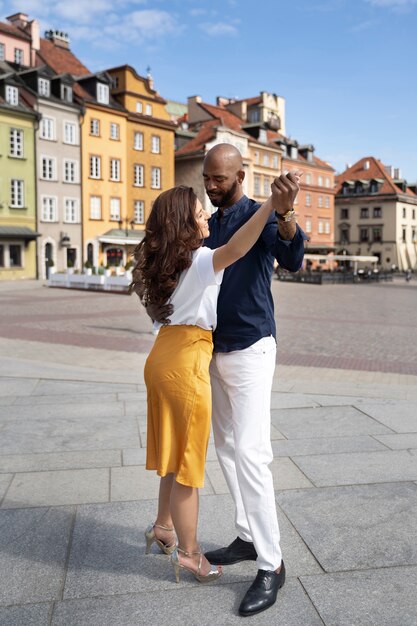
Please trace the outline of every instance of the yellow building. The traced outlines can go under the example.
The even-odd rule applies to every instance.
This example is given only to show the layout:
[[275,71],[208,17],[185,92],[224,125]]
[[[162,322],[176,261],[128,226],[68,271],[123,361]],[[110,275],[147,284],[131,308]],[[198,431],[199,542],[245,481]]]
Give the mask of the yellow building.
[[135,229],[143,232],[145,223],[155,199],[161,192],[174,186],[174,144],[176,124],[171,120],[166,108],[166,101],[154,90],[151,77],[140,77],[131,66],[125,65],[107,70],[112,79],[112,95],[127,111],[126,145],[127,181],[126,195],[128,220],[134,219]]

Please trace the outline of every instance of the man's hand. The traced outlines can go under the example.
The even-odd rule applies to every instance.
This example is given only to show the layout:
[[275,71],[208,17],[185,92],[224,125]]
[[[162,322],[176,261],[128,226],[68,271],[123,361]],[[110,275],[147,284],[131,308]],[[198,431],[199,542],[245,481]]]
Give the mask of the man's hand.
[[173,313],[173,305],[171,304],[158,305],[152,304],[148,304],[146,307],[146,311],[153,321],[156,321],[163,325],[168,325],[172,322],[168,319]]
[[272,203],[275,211],[281,215],[283,215],[292,209],[299,190],[299,183],[302,173],[299,169],[279,176],[275,178],[271,186],[272,198]]

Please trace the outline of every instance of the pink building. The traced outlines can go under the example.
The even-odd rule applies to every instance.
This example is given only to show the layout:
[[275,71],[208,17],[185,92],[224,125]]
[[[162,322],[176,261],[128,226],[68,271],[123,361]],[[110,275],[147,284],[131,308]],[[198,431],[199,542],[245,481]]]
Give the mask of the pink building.
[[39,24],[36,19],[29,21],[28,15],[21,13],[17,13],[6,18],[9,23],[0,23],[0,61],[4,61],[25,67],[34,67],[36,63],[36,53],[40,47],[40,37]]

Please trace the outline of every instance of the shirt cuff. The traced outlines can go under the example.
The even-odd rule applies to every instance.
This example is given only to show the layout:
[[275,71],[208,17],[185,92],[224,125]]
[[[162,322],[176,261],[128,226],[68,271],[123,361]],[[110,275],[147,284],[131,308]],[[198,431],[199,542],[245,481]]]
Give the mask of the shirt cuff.
[[302,243],[303,241],[307,241],[310,239],[309,238],[304,232],[298,224],[296,226],[296,232],[293,238],[290,240],[283,239],[280,235],[279,230],[277,230],[277,239],[288,247],[289,246],[295,243]]

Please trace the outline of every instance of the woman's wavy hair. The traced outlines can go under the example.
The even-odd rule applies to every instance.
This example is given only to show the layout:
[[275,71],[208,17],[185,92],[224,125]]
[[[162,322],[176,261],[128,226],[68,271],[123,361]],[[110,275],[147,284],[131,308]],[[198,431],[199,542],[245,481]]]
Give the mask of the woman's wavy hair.
[[136,262],[133,272],[133,278],[129,291],[136,291],[140,297],[144,305],[150,304],[161,305],[165,304],[177,286],[179,277],[182,271],[190,267],[192,260],[192,252],[200,247],[202,243],[201,231],[196,221],[195,213],[197,197],[191,187],[178,186],[161,193],[155,200],[150,214],[146,223],[144,239],[136,247],[133,255]]

